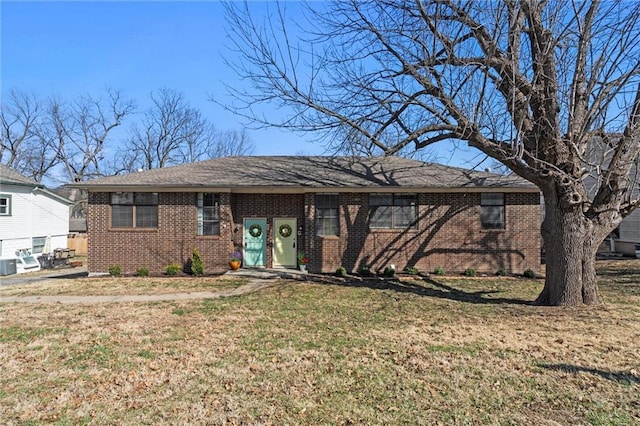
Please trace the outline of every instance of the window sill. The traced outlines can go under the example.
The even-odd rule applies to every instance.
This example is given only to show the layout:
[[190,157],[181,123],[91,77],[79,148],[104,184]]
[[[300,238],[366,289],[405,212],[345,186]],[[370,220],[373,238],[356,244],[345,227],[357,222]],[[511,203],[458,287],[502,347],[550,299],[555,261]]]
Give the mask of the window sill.
[[221,236],[219,235],[196,235],[195,237],[196,239],[209,240],[217,240],[221,238]]
[[416,228],[369,228],[369,232],[372,233],[406,233],[404,232],[413,233],[418,233],[418,229]]
[[110,232],[158,232],[158,228],[131,228],[109,227],[108,230]]
[[495,229],[484,229],[484,228],[480,230],[480,232],[485,233],[502,233],[506,232],[506,230],[505,228]]

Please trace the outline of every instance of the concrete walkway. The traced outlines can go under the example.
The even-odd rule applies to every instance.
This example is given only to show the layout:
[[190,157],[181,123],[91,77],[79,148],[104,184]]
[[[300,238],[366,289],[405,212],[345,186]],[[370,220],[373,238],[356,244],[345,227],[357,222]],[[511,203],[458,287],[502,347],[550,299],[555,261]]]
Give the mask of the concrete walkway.
[[[273,285],[275,279],[306,279],[306,272],[289,269],[240,269],[236,271],[228,271],[225,275],[250,279],[247,283],[234,289],[215,292],[210,291],[139,295],[89,295],[83,296],[63,295],[49,296],[45,295],[23,296],[0,296],[0,303],[50,303],[73,304],[136,302],[171,301],[203,299],[210,298],[232,297],[255,292]],[[45,270],[24,275],[18,275],[6,277],[0,277],[0,286],[21,285],[29,284],[52,279],[70,279],[86,277],[87,273],[86,267],[79,267],[75,268],[67,268],[56,270]]]
[[112,303],[131,302],[177,301],[186,300],[229,297],[247,294],[261,290],[274,284],[274,280],[264,279],[254,279],[245,284],[234,289],[215,292],[206,291],[200,292],[160,294],[138,295],[112,295],[100,296],[96,295],[78,296],[67,295],[49,296],[44,295],[30,296],[14,296],[0,297],[0,303],[44,303],[77,304]]

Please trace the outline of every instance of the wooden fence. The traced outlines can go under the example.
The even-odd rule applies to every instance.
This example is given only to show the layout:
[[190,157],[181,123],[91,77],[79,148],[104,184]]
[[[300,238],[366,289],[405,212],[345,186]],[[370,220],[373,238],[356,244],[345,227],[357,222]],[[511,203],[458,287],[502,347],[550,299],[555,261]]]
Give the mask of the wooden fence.
[[75,249],[75,256],[86,256],[88,252],[87,248],[88,242],[87,234],[68,234],[67,247],[70,249]]

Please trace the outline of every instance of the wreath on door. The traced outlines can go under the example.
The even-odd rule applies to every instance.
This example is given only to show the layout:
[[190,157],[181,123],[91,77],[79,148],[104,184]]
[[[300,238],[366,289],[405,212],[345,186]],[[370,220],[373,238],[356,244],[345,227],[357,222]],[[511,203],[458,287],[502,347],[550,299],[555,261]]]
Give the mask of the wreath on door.
[[256,238],[261,236],[262,232],[262,227],[258,224],[252,224],[249,228],[249,232],[251,236],[256,237]]
[[279,233],[282,237],[286,238],[290,236],[292,234],[292,230],[291,226],[287,224],[284,224],[279,227]]

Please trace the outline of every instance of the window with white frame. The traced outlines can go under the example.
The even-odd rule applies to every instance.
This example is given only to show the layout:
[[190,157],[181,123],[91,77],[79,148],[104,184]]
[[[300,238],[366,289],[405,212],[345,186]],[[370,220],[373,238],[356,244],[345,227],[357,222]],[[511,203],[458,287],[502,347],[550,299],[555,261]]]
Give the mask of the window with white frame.
[[211,193],[197,193],[197,235],[220,235],[220,198],[219,194]]
[[338,194],[316,194],[315,198],[316,210],[316,235],[321,236],[339,236],[339,201]]
[[111,193],[111,227],[116,228],[158,228],[158,193],[144,193],[122,192],[120,193]]
[[33,237],[32,240],[32,254],[41,254],[43,251],[46,241],[46,237]]
[[369,226],[373,229],[402,229],[416,226],[417,222],[417,195],[404,193],[372,193],[369,197]]
[[11,216],[11,199],[12,201],[11,195],[7,194],[0,194],[0,216]]
[[481,221],[483,229],[505,229],[505,193],[481,193]]

